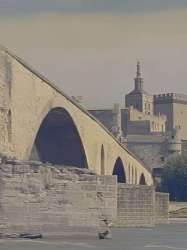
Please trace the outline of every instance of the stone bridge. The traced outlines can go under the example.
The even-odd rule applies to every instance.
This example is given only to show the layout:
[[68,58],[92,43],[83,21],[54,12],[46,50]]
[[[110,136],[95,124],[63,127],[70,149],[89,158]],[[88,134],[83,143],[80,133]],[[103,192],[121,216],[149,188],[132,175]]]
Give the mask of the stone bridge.
[[83,168],[87,168],[95,172],[100,175],[110,175],[114,174],[118,176],[118,181],[130,184],[144,184],[153,185],[152,175],[145,167],[142,162],[117,141],[104,126],[85,110],[53,84],[30,67],[19,58],[3,48],[0,52],[0,151],[2,155],[21,160],[37,160],[54,164],[59,165],[73,166]]

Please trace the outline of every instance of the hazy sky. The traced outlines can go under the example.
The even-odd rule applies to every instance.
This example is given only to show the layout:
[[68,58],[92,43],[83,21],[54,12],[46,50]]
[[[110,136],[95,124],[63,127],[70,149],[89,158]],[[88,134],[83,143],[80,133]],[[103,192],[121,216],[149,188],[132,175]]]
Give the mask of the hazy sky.
[[68,95],[82,95],[87,106],[92,107],[110,107],[115,102],[124,103],[124,95],[133,88],[137,59],[141,61],[146,90],[152,93],[172,92],[187,93],[187,0],[0,0],[0,43],[14,52],[63,89]]

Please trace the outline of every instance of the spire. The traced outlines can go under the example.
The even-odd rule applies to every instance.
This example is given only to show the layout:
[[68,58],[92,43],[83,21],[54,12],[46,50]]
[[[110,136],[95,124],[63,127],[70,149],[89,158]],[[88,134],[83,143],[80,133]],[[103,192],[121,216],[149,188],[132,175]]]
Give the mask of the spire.
[[137,68],[136,77],[139,78],[141,77],[141,68],[139,60],[137,63]]
[[137,68],[135,82],[135,91],[142,92],[143,90],[143,78],[141,76],[141,66],[139,60],[137,63]]

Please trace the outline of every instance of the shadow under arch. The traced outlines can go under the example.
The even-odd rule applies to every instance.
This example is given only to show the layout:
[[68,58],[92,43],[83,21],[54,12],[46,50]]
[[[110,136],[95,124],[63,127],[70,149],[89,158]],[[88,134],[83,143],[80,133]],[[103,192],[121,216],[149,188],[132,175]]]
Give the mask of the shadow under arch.
[[135,167],[135,185],[137,185],[137,169]]
[[124,166],[122,161],[120,157],[118,157],[115,163],[113,171],[113,175],[117,175],[117,179],[118,183],[126,183],[126,176]]
[[132,165],[132,183],[130,184],[134,184],[134,167]]
[[105,175],[105,158],[104,147],[102,144],[101,151],[101,172],[100,170],[101,175]]
[[128,177],[129,181],[127,182],[131,183],[131,167],[129,162],[128,169]]
[[61,107],[57,107],[50,110],[43,120],[37,133],[30,157],[31,160],[38,160],[42,162],[47,162],[58,165],[63,165],[76,167],[83,168],[88,168],[87,160],[84,148],[79,134],[76,126],[73,120],[68,111]]
[[143,173],[142,173],[140,177],[139,185],[146,185],[145,177]]

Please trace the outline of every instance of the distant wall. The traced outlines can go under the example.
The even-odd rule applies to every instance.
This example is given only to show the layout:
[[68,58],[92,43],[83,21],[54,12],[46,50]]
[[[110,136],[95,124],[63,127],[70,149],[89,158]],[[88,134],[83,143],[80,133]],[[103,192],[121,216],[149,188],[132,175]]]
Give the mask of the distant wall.
[[178,127],[182,130],[180,132],[182,140],[187,140],[187,133],[186,129],[187,125],[187,104],[185,103],[186,104],[180,103],[174,103],[173,106],[173,127],[176,128],[174,127]]
[[128,121],[127,126],[127,134],[141,134],[139,135],[145,134],[149,134],[150,132],[150,122],[148,121],[144,121],[146,120],[142,121],[141,120],[139,121]]
[[163,114],[167,116],[166,126],[166,130],[168,131],[172,131],[173,127],[173,109],[172,96],[168,96],[170,95],[166,96],[154,96],[154,110],[156,115],[161,114]]
[[114,119],[115,114],[112,109],[107,109],[109,110],[88,110],[89,112],[90,113],[100,121],[111,133],[113,128],[113,127],[117,125],[113,122],[115,122],[115,117]]
[[155,167],[160,167],[164,165],[167,159],[168,155],[168,147],[166,143],[162,142],[146,142],[146,139],[144,142],[139,140],[135,141],[130,141],[130,138],[127,143],[127,148],[136,155],[151,169],[152,169]]

